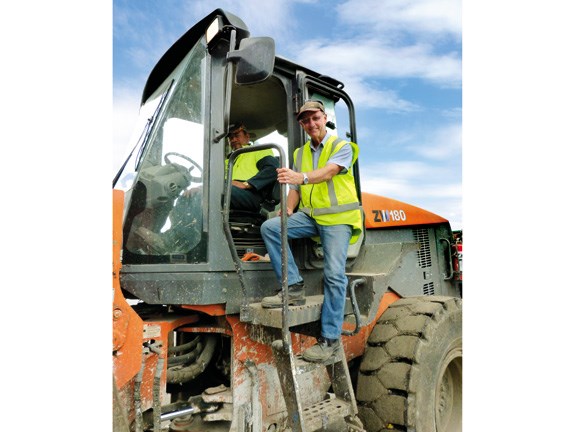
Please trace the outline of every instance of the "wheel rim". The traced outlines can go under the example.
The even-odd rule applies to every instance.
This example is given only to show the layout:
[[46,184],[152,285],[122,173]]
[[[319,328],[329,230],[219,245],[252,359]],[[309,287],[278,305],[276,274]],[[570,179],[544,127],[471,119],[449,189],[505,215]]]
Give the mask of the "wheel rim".
[[436,431],[440,432],[455,432],[462,431],[462,350],[461,345],[451,349],[441,365],[441,374],[436,386],[435,403]]

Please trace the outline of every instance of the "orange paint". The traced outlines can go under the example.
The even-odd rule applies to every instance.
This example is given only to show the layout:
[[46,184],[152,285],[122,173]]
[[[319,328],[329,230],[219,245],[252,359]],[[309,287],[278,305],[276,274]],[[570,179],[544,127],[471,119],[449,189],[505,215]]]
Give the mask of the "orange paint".
[[228,328],[215,327],[193,326],[188,327],[181,327],[177,330],[180,332],[187,333],[211,333],[224,334],[228,336],[233,336],[232,330]]
[[249,326],[248,324],[240,322],[238,315],[230,315],[225,318],[231,326],[234,339],[233,353],[235,361],[242,363],[249,359],[256,364],[265,363],[273,363],[274,361],[271,347],[255,341],[250,337]]
[[[376,324],[378,320],[384,312],[389,306],[401,297],[391,291],[384,294],[374,320],[366,326],[362,327],[356,335],[352,336],[343,336],[342,341],[346,355],[348,361],[359,356],[363,355],[368,338],[373,328]],[[346,323],[344,325],[344,329],[350,331],[354,330],[354,324]]]
[[112,309],[113,319],[113,372],[117,387],[121,388],[138,373],[141,363],[142,331],[143,322],[126,301],[121,291],[119,276],[121,266],[120,257],[120,252],[122,245],[122,222],[124,203],[124,192],[119,190],[113,190],[113,281],[112,279],[114,293]]
[[433,213],[397,200],[363,192],[362,195],[362,205],[365,215],[365,227],[369,229],[376,228],[383,228],[448,222],[447,219],[441,217]]
[[120,258],[120,254],[122,246],[122,222],[124,202],[124,192],[120,190],[113,190],[113,223],[112,227],[113,231],[113,240],[112,244],[113,260],[113,275],[114,279],[118,279],[121,265]]

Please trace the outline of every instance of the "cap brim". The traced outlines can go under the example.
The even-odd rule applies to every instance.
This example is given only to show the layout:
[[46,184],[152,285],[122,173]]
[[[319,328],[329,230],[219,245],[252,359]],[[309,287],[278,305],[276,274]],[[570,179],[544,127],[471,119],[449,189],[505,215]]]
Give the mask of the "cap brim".
[[308,112],[324,112],[320,109],[308,109],[304,111],[301,111],[297,116],[297,120],[301,120],[299,119],[303,116],[302,115]]

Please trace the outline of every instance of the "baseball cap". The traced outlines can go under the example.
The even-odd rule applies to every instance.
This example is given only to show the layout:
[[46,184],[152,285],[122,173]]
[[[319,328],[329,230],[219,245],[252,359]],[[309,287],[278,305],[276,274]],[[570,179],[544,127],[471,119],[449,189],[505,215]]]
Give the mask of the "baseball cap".
[[297,115],[297,120],[300,120],[301,116],[306,112],[311,111],[321,111],[325,114],[324,106],[322,102],[317,100],[309,100],[304,103],[300,109]]
[[228,129],[228,135],[232,134],[232,133],[241,131],[248,132],[244,124],[242,123],[233,123],[232,125],[231,123]]

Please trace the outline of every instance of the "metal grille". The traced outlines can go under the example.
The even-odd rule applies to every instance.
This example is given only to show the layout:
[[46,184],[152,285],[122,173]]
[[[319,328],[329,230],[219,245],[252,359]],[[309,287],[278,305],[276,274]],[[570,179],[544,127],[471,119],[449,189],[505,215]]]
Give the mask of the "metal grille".
[[424,284],[423,289],[423,294],[426,295],[434,295],[434,284],[435,283],[432,282]]
[[413,229],[414,240],[420,243],[420,249],[417,253],[420,268],[426,268],[431,267],[432,261],[431,262],[430,242],[428,233],[428,229]]

